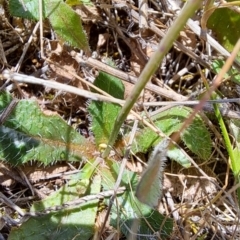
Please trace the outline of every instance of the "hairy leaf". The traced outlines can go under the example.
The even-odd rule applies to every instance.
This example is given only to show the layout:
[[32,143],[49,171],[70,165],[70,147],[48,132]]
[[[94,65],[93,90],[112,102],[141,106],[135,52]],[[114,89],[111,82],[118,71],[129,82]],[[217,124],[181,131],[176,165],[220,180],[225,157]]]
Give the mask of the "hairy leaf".
[[185,168],[189,168],[191,166],[191,162],[190,162],[188,157],[184,153],[181,149],[173,145],[168,149],[167,153],[167,157],[175,161],[180,164]]
[[[110,103],[103,102],[91,101],[88,107],[88,109],[91,119],[91,129],[93,132],[95,137],[95,141],[97,145],[103,144],[107,144],[108,140],[113,129],[114,123],[117,116],[119,112],[121,107],[119,105]],[[116,98],[123,99],[124,95],[124,87],[120,79],[117,78],[102,72],[100,72],[99,75],[94,82],[94,85],[108,93]]]
[[99,74],[95,80],[94,83],[94,85],[112,96],[119,99],[123,99],[124,97],[124,86],[122,82],[119,78],[115,77],[103,72],[99,72]]
[[[206,159],[210,156],[211,152],[211,140],[210,135],[208,130],[198,114],[190,126],[181,133],[181,138],[188,148],[194,153],[198,155],[201,159]],[[192,110],[191,108],[183,107],[174,107],[157,115],[152,119],[157,127],[164,133],[168,136],[180,129],[183,123],[188,117]],[[133,148],[133,152],[147,152],[151,147],[156,145],[161,139],[155,132],[148,128],[145,128],[137,134]],[[182,165],[185,166],[190,164],[186,158],[178,159],[182,156],[177,156],[177,159],[173,159],[177,161]],[[168,156],[172,158],[177,155],[172,153],[167,153],[167,157]]]
[[156,208],[162,195],[163,183],[162,184],[163,172],[165,167],[166,159],[166,154],[169,146],[170,140],[166,139],[163,139],[155,148],[150,158],[149,157],[148,166],[146,170],[145,170],[141,178],[136,191],[136,195],[138,199],[138,200],[152,208]]
[[[60,160],[73,161],[81,161],[82,159],[91,158],[95,148],[93,144],[88,141],[71,127],[66,124],[58,115],[48,116],[42,113],[35,101],[31,100],[20,100],[15,109],[4,124],[5,125],[0,126],[0,158],[12,164],[22,164],[29,161],[34,160],[40,161],[46,165]],[[4,109],[8,104],[11,98],[7,94],[3,93],[0,96],[0,111]]]
[[[158,239],[154,233],[159,231],[159,233],[162,239],[167,239],[172,231],[173,225],[173,221],[170,219],[165,217],[158,212],[143,204],[136,199],[133,192],[136,188],[138,179],[135,173],[125,170],[122,179],[120,186],[126,186],[127,191],[126,189],[125,193],[117,197],[117,201],[113,205],[111,213],[110,225],[116,229],[120,229],[123,234],[127,237],[132,225],[135,220],[139,221],[139,223],[137,235],[137,239],[145,240],[152,239]],[[101,170],[103,177],[102,183],[103,185],[103,189],[106,190],[113,187],[116,181],[119,170],[119,166],[116,162],[106,161],[106,167],[102,168]],[[107,205],[110,200],[106,200]]]
[[[82,49],[89,53],[90,51],[88,44],[88,41],[85,33],[83,29],[80,17],[64,2],[60,2],[57,8],[54,9],[49,15],[49,19],[52,26],[54,30],[57,34],[60,37],[66,42],[72,46]],[[46,6],[51,6],[52,4],[53,3],[50,3]],[[53,5],[55,5],[54,1]]]
[[[61,38],[66,42],[72,46],[79,48],[88,52],[90,51],[87,38],[82,26],[81,20],[79,15],[74,11],[65,3],[61,0],[42,0],[43,8],[43,19],[49,18],[51,24],[54,30],[60,38]],[[14,16],[36,20],[39,20],[39,0],[10,0],[9,5],[10,15]]]

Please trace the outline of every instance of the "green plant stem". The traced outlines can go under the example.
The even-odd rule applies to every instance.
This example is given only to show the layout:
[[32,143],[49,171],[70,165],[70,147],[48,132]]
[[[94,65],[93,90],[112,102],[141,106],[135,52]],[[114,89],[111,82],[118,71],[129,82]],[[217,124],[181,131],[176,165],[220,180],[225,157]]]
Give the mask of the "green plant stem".
[[[223,137],[227,151],[229,155],[231,161],[232,169],[234,173],[235,178],[236,176],[236,171],[234,172],[234,169],[238,169],[236,167],[236,162],[234,156],[233,150],[229,136],[228,132],[226,128],[225,124],[218,106],[215,102],[215,104],[213,104],[215,115],[216,116],[220,127],[222,132]],[[207,90],[209,91],[210,89],[208,84],[206,80],[207,79],[202,79],[204,80],[204,84]],[[212,93],[211,98],[212,100],[216,100],[216,94],[214,93]]]
[[[235,178],[236,176],[234,170],[234,169],[238,169],[236,167],[236,162],[234,159],[234,155],[233,150],[229,136],[228,132],[226,128],[225,124],[218,106],[215,102],[215,104],[213,104],[215,115],[217,118],[219,125],[221,129],[222,133],[226,148],[230,158],[232,164],[232,168],[234,173]],[[205,78],[204,80],[204,84],[207,90],[209,91],[209,86]],[[216,100],[216,95],[214,92],[211,96],[211,98],[212,100]]]
[[[217,105],[217,104],[212,105],[214,106],[215,114],[216,116],[221,129],[227,151],[229,155],[231,164],[231,168],[233,172],[236,183],[239,183],[239,175],[237,163],[238,163],[238,159],[236,159],[236,158],[233,151],[232,145],[230,140],[229,135],[224,122],[220,111]],[[240,207],[240,188],[237,189],[238,203]]]
[[179,15],[164,37],[161,41],[156,51],[152,56],[140,75],[138,81],[127,99],[118,116],[114,125],[114,127],[108,142],[108,146],[104,152],[102,157],[105,158],[109,155],[111,149],[115,142],[121,127],[124,121],[127,117],[134,104],[137,100],[141,92],[151,77],[156,71],[164,57],[167,52],[168,52],[179,35],[180,32],[183,28],[187,21],[194,13],[200,6],[202,2],[201,0],[188,0]]
[[216,116],[221,129],[222,133],[226,148],[230,158],[233,172],[236,178],[238,173],[234,172],[234,169],[237,169],[236,162],[234,158],[234,155],[232,145],[230,140],[229,135],[224,122],[220,111],[216,103],[213,105],[215,113]]

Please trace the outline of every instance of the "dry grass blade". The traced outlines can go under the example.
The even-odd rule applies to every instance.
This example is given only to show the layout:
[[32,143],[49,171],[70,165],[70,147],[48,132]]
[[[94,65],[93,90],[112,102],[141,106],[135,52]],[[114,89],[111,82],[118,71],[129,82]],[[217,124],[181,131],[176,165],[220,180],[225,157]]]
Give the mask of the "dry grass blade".
[[27,83],[41,85],[51,88],[76,94],[77,95],[90,99],[98,101],[103,101],[121,104],[125,102],[124,101],[110,97],[106,97],[102,95],[93,93],[85,90],[80,89],[67,85],[51,81],[42,80],[42,79],[29,76],[12,72],[8,70],[4,70],[2,74],[5,79],[11,79],[21,83]]
[[107,221],[111,211],[112,206],[116,197],[116,194],[120,186],[120,185],[124,171],[126,167],[127,162],[130,154],[131,148],[132,142],[133,144],[134,139],[137,129],[138,125],[138,121],[135,121],[133,126],[129,140],[129,141],[127,144],[127,146],[125,154],[121,164],[120,171],[119,171],[117,180],[114,187],[114,194],[111,196],[110,201],[110,205],[108,206],[108,210],[105,217],[101,230],[100,235],[101,236],[103,232]]

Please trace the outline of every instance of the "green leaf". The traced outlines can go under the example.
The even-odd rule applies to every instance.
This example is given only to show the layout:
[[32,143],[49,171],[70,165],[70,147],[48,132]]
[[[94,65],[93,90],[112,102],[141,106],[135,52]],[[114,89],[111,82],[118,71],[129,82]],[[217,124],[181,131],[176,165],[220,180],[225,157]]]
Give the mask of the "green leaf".
[[[5,125],[0,126],[0,158],[13,164],[13,165],[22,164],[29,161],[34,160],[40,161],[46,165],[60,160],[73,161],[81,161],[82,159],[91,158],[94,150],[95,146],[69,126],[57,115],[51,116],[44,115],[39,108],[36,102],[32,100],[20,100],[17,106],[4,124]],[[9,103],[11,99],[9,95],[5,93],[0,93],[0,111],[4,109]]]
[[234,139],[236,146],[233,151],[234,157],[233,161],[236,161],[231,164],[231,168],[234,174],[234,176],[239,176],[240,172],[240,121],[236,119],[231,119],[229,122],[229,128],[230,132]]
[[91,117],[91,128],[90,128],[94,134],[95,138],[95,142],[98,147],[101,144],[107,144],[109,138],[112,131],[114,122],[120,110],[120,106],[114,104],[102,102],[96,102],[92,101],[88,108],[88,111]]
[[70,5],[68,6],[82,5],[83,4],[84,5],[88,5],[93,6],[93,3],[89,0],[66,0],[66,4]]
[[103,72],[99,72],[99,74],[95,80],[94,83],[94,85],[112,96],[119,99],[123,99],[124,97],[124,86],[122,82],[119,78],[115,77]]
[[[223,77],[228,78],[230,77],[231,81],[236,82],[234,83],[240,84],[240,76],[239,71],[235,69],[232,67],[225,75],[225,76]],[[224,65],[224,61],[222,60],[214,60],[211,66],[215,73],[218,74],[223,66]]]
[[[208,130],[204,124],[200,116],[197,115],[190,126],[181,133],[181,138],[186,145],[192,152],[196,154],[201,158],[205,160],[210,156],[211,152],[211,138]],[[157,115],[152,119],[157,127],[164,133],[168,136],[180,129],[183,123],[188,117],[192,110],[191,108],[183,107],[174,107]],[[158,135],[149,128],[144,128],[136,135],[135,142],[133,146],[133,152],[147,152],[150,148],[155,146],[161,139]],[[181,156],[185,156],[183,154],[178,156],[172,152],[166,155],[177,161],[183,166],[189,166],[190,163],[188,159],[184,157],[180,159]],[[172,158],[175,156],[177,158]]]
[[128,191],[118,198],[118,205],[114,204],[112,210],[111,214],[110,225],[118,229],[120,226],[121,231],[125,236],[129,236],[129,232],[132,226],[135,221],[139,221],[138,229],[136,235],[137,233],[137,239],[142,240],[147,240],[151,239],[155,240],[160,239],[156,235],[157,232],[161,237],[161,239],[169,239],[173,229],[173,220],[164,216],[157,211],[153,210],[146,205],[143,204],[133,197],[133,193]]
[[[54,30],[57,34],[60,37],[66,42],[72,46],[76,47],[85,51],[89,53],[90,51],[87,38],[82,26],[82,23],[79,15],[70,8],[66,3],[62,2],[60,2],[57,8],[56,7],[49,16],[49,20]],[[47,6],[55,5],[54,1],[53,4],[49,2]]]
[[[74,239],[89,240],[94,234],[95,229],[94,227],[98,204],[98,200],[93,200],[69,210],[65,209],[39,217],[30,219],[19,227],[15,228],[11,231],[8,239],[13,240],[19,240],[23,239],[28,240],[36,239],[41,240],[50,239],[67,240]],[[101,180],[99,176],[95,176],[92,181],[92,182],[84,177],[82,178],[72,180],[66,185],[49,197],[39,202],[33,204],[31,211],[42,211],[50,207],[60,206],[69,201],[72,201],[82,196],[92,194],[96,194],[100,192],[101,184]]]
[[177,162],[185,168],[189,168],[191,165],[191,163],[182,150],[173,145],[168,149],[167,153],[167,157]]
[[[18,17],[35,20],[39,20],[39,4],[38,6],[39,0],[9,0],[9,11],[12,16]],[[43,19],[45,19],[46,18],[46,14],[44,0],[43,2]],[[56,3],[57,5],[57,2]]]
[[[185,129],[183,133],[181,134],[181,138],[182,140],[191,151],[201,158],[201,159],[206,160],[210,157],[211,153],[212,145],[211,137],[209,131],[206,127],[204,123],[199,115],[197,115],[194,119],[191,125]],[[187,109],[186,107],[186,114],[188,111],[188,116],[187,114],[186,119],[192,111],[193,110],[189,108]]]
[[[207,27],[213,30],[216,36],[218,41],[229,51],[231,52],[232,51],[240,36],[240,31],[239,27],[240,23],[240,14],[228,8],[219,8],[214,11],[214,12],[210,17],[207,23]],[[238,59],[240,56],[240,54],[238,54]],[[230,2],[232,1],[227,1]]]
[[147,168],[144,172],[139,183],[136,191],[136,195],[138,199],[139,200],[147,205],[152,208],[156,208],[162,195],[163,183],[162,184],[163,173],[166,161],[166,155],[170,141],[171,140],[165,139],[163,139],[155,148],[149,159]]
[[231,119],[229,122],[229,128],[231,132],[231,133],[235,139],[237,146],[238,144],[240,148],[240,121],[237,119]]
[[[236,161],[235,163],[231,165],[231,168],[235,177],[236,175],[238,180],[239,180],[240,168],[240,160],[239,162],[240,156],[240,149],[237,147],[233,149],[234,159]],[[234,165],[235,167],[235,168],[233,167]]]
[[[138,220],[139,222],[138,230],[137,235],[138,235],[137,239],[145,240],[152,239],[158,239],[154,233],[160,231],[161,239],[167,239],[171,233],[173,228],[173,223],[172,219],[163,216],[157,211],[153,210],[147,206],[138,201],[138,199],[134,197],[134,193],[131,191],[135,191],[137,184],[138,180],[136,174],[129,171],[125,169],[120,186],[126,186],[126,190],[125,193],[117,197],[117,201],[113,205],[110,217],[110,225],[116,229],[120,229],[123,234],[127,237],[134,221]],[[102,183],[104,191],[110,189],[108,188],[113,188],[115,181],[116,183],[117,176],[119,172],[119,166],[116,162],[108,161],[106,163],[106,167],[101,169],[102,174],[103,178]],[[107,198],[105,203],[109,204],[109,200]]]
[[135,153],[140,152],[145,153],[149,151],[151,147],[154,147],[161,139],[158,134],[157,134],[149,128],[147,127],[145,127],[137,132],[134,142],[132,146],[132,151]]
[[[115,120],[121,108],[119,105],[110,103],[94,101],[91,101],[88,107],[88,109],[91,119],[91,129],[95,137],[95,141],[97,145],[103,144],[107,144],[109,138],[113,128]],[[99,75],[94,82],[94,85],[108,93],[116,98],[123,99],[124,95],[124,86],[121,81],[121,80],[117,78],[102,72],[100,72]]]
[[[90,51],[87,38],[82,26],[81,20],[79,15],[65,3],[61,0],[42,0],[43,8],[43,19],[48,18],[53,28],[57,35],[70,45],[86,51],[86,53]],[[38,0],[9,0],[9,10],[11,15],[14,16],[36,20],[39,20],[39,9]]]

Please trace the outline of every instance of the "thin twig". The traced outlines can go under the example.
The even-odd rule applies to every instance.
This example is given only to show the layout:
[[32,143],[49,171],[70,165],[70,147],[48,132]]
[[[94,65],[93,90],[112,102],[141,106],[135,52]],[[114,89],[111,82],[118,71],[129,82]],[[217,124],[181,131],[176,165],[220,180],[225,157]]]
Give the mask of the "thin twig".
[[220,86],[221,82],[225,75],[227,73],[231,66],[234,61],[235,60],[240,48],[240,39],[239,39],[233,50],[231,54],[226,61],[226,62],[213,82],[212,86],[209,89],[202,98],[199,104],[195,107],[193,112],[192,113],[189,117],[184,123],[179,131],[172,136],[172,140],[175,141],[177,141],[180,137],[180,133],[189,126],[190,122],[191,123],[198,112],[199,111],[203,109],[203,107],[207,101],[210,97],[213,92]]
[[[206,39],[208,44],[210,45],[222,55],[226,57],[226,58],[230,56],[230,53],[223,47],[214,39],[209,35],[207,33],[207,37]],[[187,23],[188,27],[196,34],[200,37],[201,35],[201,29],[193,20],[189,19]],[[240,68],[240,64],[235,58],[233,61],[235,65],[238,69]]]
[[18,72],[20,68],[25,56],[28,49],[32,41],[33,37],[36,33],[40,24],[39,21],[35,26],[31,35],[28,40],[28,41],[24,46],[23,52],[17,64],[14,69],[14,71]]
[[[8,70],[4,70],[2,74],[4,78],[8,79],[10,78],[16,81],[21,82],[35,84],[43,85],[43,86],[72,93],[81,96],[95,100],[110,102],[119,104],[120,105],[124,104],[126,102],[123,100],[117,99],[112,97],[108,97],[98,94],[97,94],[74,87],[52,81],[48,81],[37,78],[30,76],[25,75],[16,73],[14,73]],[[230,118],[238,119],[240,118],[240,114],[237,112],[230,110],[226,108],[221,108],[220,110],[222,115],[226,116]],[[184,105],[191,105],[190,102],[186,102],[182,101],[184,102],[158,102],[159,107],[160,106],[168,106],[168,108],[183,104]],[[144,119],[139,115],[133,111],[130,112],[139,120],[143,122],[143,124],[147,126],[154,131],[156,131],[156,128],[152,126],[149,122]],[[209,105],[205,105],[203,109],[210,112],[213,112],[213,107]],[[200,104],[197,102],[192,100],[192,104]],[[149,104],[145,103],[143,104],[146,106]],[[164,109],[160,109],[156,111],[161,111]],[[164,134],[159,135],[164,137]],[[153,113],[157,115],[158,112]],[[220,102],[223,100],[219,100]],[[233,101],[235,101],[234,98]],[[157,132],[159,132],[158,129]]]
[[38,217],[49,214],[49,213],[61,211],[61,210],[72,209],[78,207],[78,206],[90,201],[95,200],[100,200],[111,196],[115,193],[116,194],[121,194],[125,191],[125,187],[119,187],[117,191],[113,190],[104,191],[97,194],[85,196],[81,198],[71,201],[64,203],[61,205],[51,207],[47,208],[42,211],[34,212],[29,212],[24,214],[24,217]]
[[94,93],[84,90],[71,86],[53,81],[49,80],[48,81],[38,78],[22,74],[14,73],[8,70],[4,70],[2,74],[4,78],[8,79],[9,78],[10,78],[18,82],[34,84],[40,85],[54,89],[60,90],[68,92],[87,98],[98,101],[103,101],[115,103],[119,104],[123,104],[124,102],[125,101],[115,98],[111,97],[107,97],[99,94]]
[[[87,60],[83,60],[80,55],[72,51],[71,55],[74,56],[75,60],[80,64],[83,66],[87,65],[98,69],[102,71],[110,74],[121,79],[130,83],[135,84],[138,82],[138,78],[129,74],[114,68],[101,62],[97,59],[89,58]],[[182,101],[187,100],[187,97],[185,97],[171,90],[157,86],[151,83],[147,83],[146,85],[146,89],[151,91],[155,93],[170,99]]]
[[41,58],[45,59],[43,58],[45,58],[43,48],[43,8],[42,4],[43,2],[42,0],[38,0],[39,6],[39,17],[40,29],[39,27],[40,33],[40,46]]
[[18,103],[18,100],[14,98],[10,103],[3,111],[0,116],[0,126],[4,124],[4,123],[10,115]]
[[116,197],[116,195],[120,185],[124,171],[126,167],[127,161],[130,154],[131,146],[133,142],[137,130],[138,122],[139,121],[135,121],[133,126],[128,144],[125,154],[120,167],[118,177],[115,184],[114,188],[114,192],[109,201],[109,204],[107,212],[101,229],[100,236],[101,236],[103,232],[107,221],[111,211],[112,206]]
[[8,198],[3,194],[0,192],[0,198],[2,202],[3,202],[8,206],[13,209],[17,212],[22,216],[26,215],[25,214],[24,211],[15,204]]

